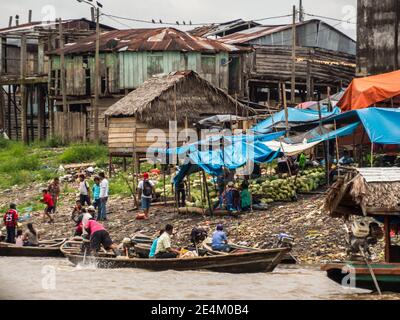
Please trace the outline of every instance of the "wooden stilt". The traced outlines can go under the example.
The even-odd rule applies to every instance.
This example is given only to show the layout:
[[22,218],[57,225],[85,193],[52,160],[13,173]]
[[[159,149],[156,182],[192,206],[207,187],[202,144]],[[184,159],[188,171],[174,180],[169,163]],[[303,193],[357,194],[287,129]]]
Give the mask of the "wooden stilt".
[[391,245],[390,228],[390,220],[389,216],[385,216],[384,221],[385,242],[385,262],[389,263],[391,262],[390,249]]
[[206,194],[209,208],[210,212],[210,215],[213,216],[213,211],[212,204],[210,198],[208,186],[207,182],[206,177],[205,171],[203,169],[203,178],[205,189]]

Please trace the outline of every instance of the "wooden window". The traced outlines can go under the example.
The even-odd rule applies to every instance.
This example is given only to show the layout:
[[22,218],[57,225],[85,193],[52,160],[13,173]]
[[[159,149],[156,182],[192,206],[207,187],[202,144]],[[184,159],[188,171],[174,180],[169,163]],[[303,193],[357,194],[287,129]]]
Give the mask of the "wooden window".
[[147,68],[148,76],[152,76],[158,74],[160,74],[164,72],[164,66],[163,55],[151,55],[147,57]]
[[202,55],[201,58],[201,69],[203,74],[215,74],[216,72],[216,57],[213,55]]

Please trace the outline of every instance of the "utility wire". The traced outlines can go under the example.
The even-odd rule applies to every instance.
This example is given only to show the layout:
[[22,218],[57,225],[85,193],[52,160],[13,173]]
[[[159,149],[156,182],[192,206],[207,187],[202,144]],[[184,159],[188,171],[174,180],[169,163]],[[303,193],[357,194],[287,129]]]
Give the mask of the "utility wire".
[[[182,22],[178,21],[174,22],[164,22],[161,20],[157,21],[153,19],[154,20],[147,20],[132,18],[125,17],[109,14],[103,13],[104,16],[111,18],[123,20],[128,21],[143,23],[152,24],[171,25],[196,26],[200,26],[216,24],[222,24],[227,22],[216,22],[196,23],[192,23],[190,20],[188,23],[184,21]],[[263,21],[282,18],[289,17],[293,16],[291,15],[293,14],[288,14],[286,15],[274,16],[257,19],[251,20],[250,21],[258,22]]]
[[324,16],[312,14],[307,13],[303,13],[306,15],[312,17],[320,18],[334,21],[338,21],[342,23],[355,24],[357,23],[355,22],[350,21],[355,18],[357,17],[354,17],[347,20],[344,20],[336,18]]

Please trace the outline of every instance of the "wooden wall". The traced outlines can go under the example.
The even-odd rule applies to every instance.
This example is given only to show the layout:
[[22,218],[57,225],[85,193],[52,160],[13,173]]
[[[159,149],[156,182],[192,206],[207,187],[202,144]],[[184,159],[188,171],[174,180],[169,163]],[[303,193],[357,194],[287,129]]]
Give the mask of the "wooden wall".
[[64,112],[56,112],[54,115],[54,128],[56,137],[57,136],[63,137],[67,131],[71,142],[85,142],[87,139],[87,117],[85,113],[77,112],[70,112],[68,115],[68,125],[66,128],[64,125]]
[[[158,129],[164,131],[167,136],[166,137],[160,136],[155,132],[149,132],[149,130],[154,129],[145,123],[138,121],[133,117],[125,117],[121,118],[109,118],[108,123],[108,143],[110,155],[132,155],[134,150],[134,146],[136,146],[136,152],[141,153],[145,153],[149,147],[160,148],[166,148],[167,139],[172,144],[176,143],[176,138],[169,139],[168,134],[168,129]],[[183,129],[182,128],[178,128],[178,132]]]
[[400,2],[397,0],[358,0],[357,33],[357,76],[366,76],[389,72],[399,69],[400,65],[400,54],[399,50],[400,36],[399,32],[400,24]]
[[[308,71],[315,82],[319,82],[330,85],[333,87],[342,81],[345,84],[351,82],[355,75],[355,57],[356,56],[317,48],[297,48],[296,53],[297,62],[296,63],[296,82],[306,82]],[[252,73],[252,78],[257,78],[271,80],[285,81],[290,80],[292,68],[291,47],[270,47],[264,46],[256,48],[255,64]]]

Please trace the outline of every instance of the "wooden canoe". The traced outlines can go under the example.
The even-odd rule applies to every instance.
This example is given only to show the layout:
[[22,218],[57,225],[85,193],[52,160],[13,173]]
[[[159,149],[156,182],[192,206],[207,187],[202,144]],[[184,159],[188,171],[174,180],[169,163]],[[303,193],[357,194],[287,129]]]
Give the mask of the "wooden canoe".
[[60,246],[67,240],[64,237],[63,239],[45,240],[39,242],[39,246],[35,247],[26,246],[20,247],[16,246],[15,244],[11,244],[2,242],[0,244],[0,256],[26,257],[62,257],[63,255],[60,250]]
[[[237,252],[250,252],[262,250],[262,249],[243,246],[235,244],[229,243],[229,245],[233,250],[234,251],[228,253],[228,252],[217,251],[212,249],[211,244],[206,241],[204,241],[200,247],[207,251],[210,255],[226,255],[231,254]],[[285,254],[280,263],[283,264],[296,264],[297,262],[296,258],[289,253],[291,252],[289,252]]]
[[[326,271],[329,278],[337,283],[348,287],[353,286],[357,288],[370,290],[375,292],[376,290],[373,280],[368,267],[364,262],[344,262],[342,263],[329,263],[321,266],[321,271]],[[400,293],[400,263],[370,263],[382,292],[393,292]]]
[[177,271],[194,270],[206,270],[218,272],[235,273],[245,273],[272,272],[279,263],[283,257],[290,249],[284,248],[277,248],[279,249],[265,250],[226,255],[199,257],[184,259],[153,259],[131,258],[112,258],[88,256],[84,258],[82,254],[67,254],[67,258],[75,265],[82,264],[85,259],[86,263],[93,264],[100,268],[139,268],[154,271],[177,270]]

